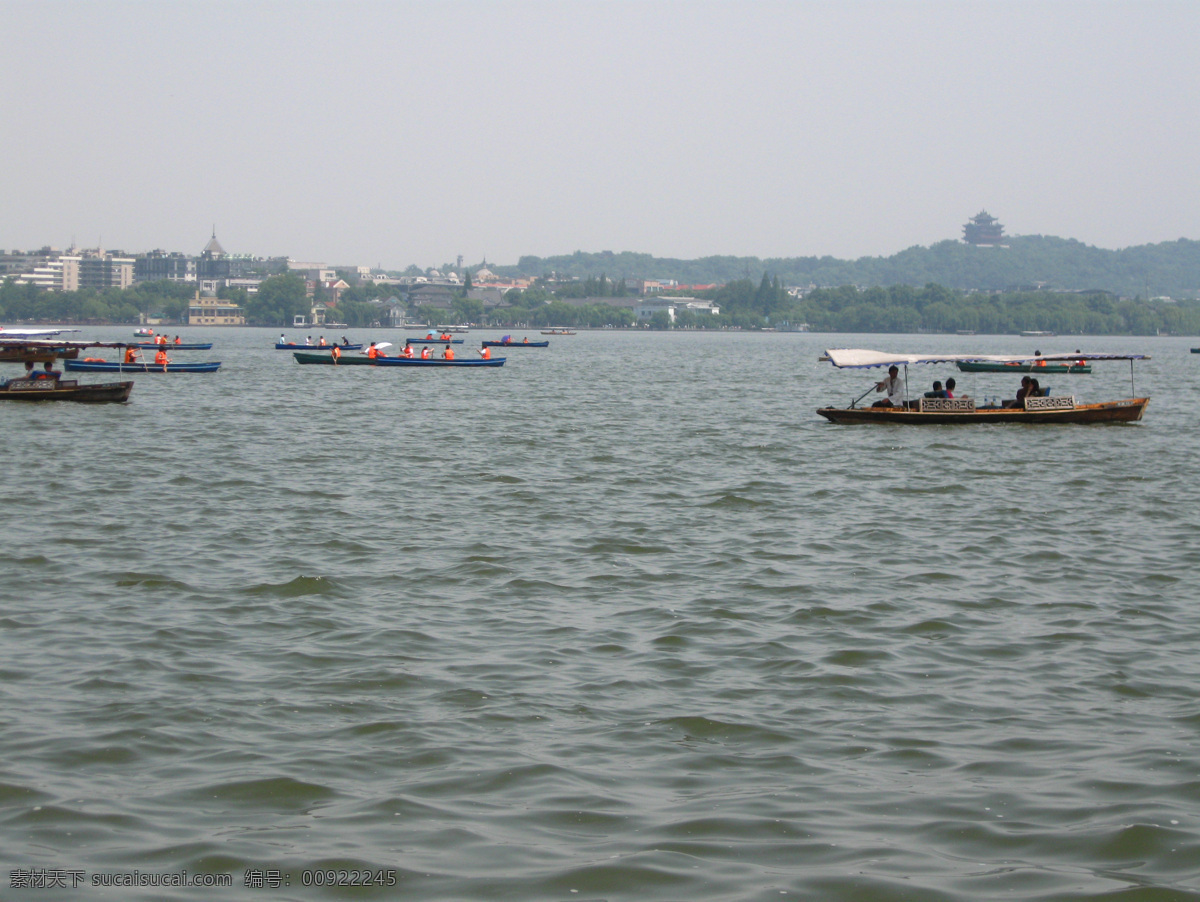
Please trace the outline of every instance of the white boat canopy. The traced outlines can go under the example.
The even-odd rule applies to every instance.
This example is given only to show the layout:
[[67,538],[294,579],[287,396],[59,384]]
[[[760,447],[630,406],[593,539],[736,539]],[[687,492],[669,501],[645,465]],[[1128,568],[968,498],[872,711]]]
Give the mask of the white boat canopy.
[[1134,354],[1085,353],[1081,352],[1031,355],[943,354],[908,354],[859,349],[829,349],[825,351],[833,366],[840,368],[866,368],[898,366],[913,364],[957,363],[962,362],[1021,363],[1040,361],[1063,363],[1074,363],[1082,360],[1089,362],[1100,360],[1136,360],[1149,359],[1148,355]]
[[63,332],[78,332],[78,329],[17,329],[0,326],[0,338],[6,337],[19,338],[26,338],[57,335]]

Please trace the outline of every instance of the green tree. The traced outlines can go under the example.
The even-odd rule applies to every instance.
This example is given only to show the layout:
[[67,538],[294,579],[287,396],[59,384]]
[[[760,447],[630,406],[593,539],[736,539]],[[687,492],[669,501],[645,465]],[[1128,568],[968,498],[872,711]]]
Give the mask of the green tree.
[[306,295],[305,281],[295,274],[290,273],[270,277],[261,283],[257,292],[247,300],[246,315],[248,322],[258,325],[272,325],[283,326],[290,325],[296,315],[309,313],[312,305]]

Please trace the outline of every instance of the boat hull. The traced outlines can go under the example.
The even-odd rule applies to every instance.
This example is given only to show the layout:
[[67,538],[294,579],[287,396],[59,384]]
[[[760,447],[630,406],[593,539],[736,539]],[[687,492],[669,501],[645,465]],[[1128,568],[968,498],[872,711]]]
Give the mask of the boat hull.
[[524,347],[529,348],[541,348],[548,347],[550,341],[517,342],[487,341],[483,341],[482,345],[487,347],[518,348]]
[[902,408],[821,408],[817,413],[834,423],[845,424],[874,423],[909,425],[931,425],[992,423],[1061,424],[1126,423],[1140,420],[1149,401],[1148,397],[1082,405],[1066,409],[1026,410],[1017,408],[977,409],[969,411],[933,411],[927,412]]
[[177,344],[171,343],[137,342],[132,345],[142,349],[157,349],[164,346],[170,350],[208,350],[213,347],[213,343],[181,343]]
[[127,401],[134,383],[130,381],[111,383],[81,384],[74,380],[27,380],[19,379],[0,386],[0,400],[37,402],[48,401],[70,401],[86,403],[117,403]]
[[[284,350],[314,352],[327,352],[332,350],[333,345],[322,346],[310,345],[306,345],[302,343],[275,343],[275,350]],[[363,344],[346,344],[338,346],[341,351],[361,350]]]
[[221,362],[209,362],[191,363],[175,362],[164,365],[147,362],[130,364],[117,362],[108,362],[68,360],[64,364],[65,369],[73,371],[99,372],[146,373],[200,373],[215,372],[220,366]]
[[1057,364],[1036,365],[1030,363],[1014,364],[957,361],[956,365],[959,370],[965,372],[998,372],[1052,374],[1090,374],[1093,370],[1090,364],[1077,364],[1073,365]]
[[[373,359],[362,356],[344,356],[335,364],[342,366],[411,367],[494,367],[503,366],[506,361],[504,357],[488,359],[477,358],[448,360],[440,358],[431,358],[427,359],[396,357],[381,357]],[[296,352],[294,356],[298,364],[335,365],[331,355]]]

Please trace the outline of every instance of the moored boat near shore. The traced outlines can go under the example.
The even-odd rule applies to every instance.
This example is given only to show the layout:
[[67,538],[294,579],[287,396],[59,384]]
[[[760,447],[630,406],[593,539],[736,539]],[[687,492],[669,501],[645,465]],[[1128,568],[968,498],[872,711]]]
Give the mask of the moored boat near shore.
[[1132,385],[1132,361],[1138,359],[1146,359],[1146,355],[1091,354],[1039,355],[1035,357],[1018,357],[1002,355],[912,355],[856,349],[831,349],[826,352],[835,367],[853,369],[904,367],[906,386],[908,364],[983,362],[1001,365],[1039,360],[1068,362],[1084,358],[1091,360],[1129,360],[1131,372],[1131,397],[1120,400],[1081,404],[1072,396],[1030,397],[1000,405],[977,406],[976,399],[964,396],[946,397],[922,397],[896,405],[857,407],[858,400],[876,389],[875,385],[845,408],[829,407],[818,408],[817,413],[832,422],[841,424],[874,423],[914,425],[925,424],[936,425],[978,423],[1072,424],[1135,422],[1141,419],[1149,401],[1149,397],[1137,397]]

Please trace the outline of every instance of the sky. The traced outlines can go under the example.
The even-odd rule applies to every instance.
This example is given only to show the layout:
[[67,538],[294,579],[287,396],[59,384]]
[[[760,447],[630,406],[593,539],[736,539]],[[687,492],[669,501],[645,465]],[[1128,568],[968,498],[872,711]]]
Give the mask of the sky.
[[963,223],[985,208],[1013,235],[1054,235],[1109,249],[1200,236],[1200,3],[973,0],[841,0],[837,2],[661,0],[335,0],[141,0],[0,0],[2,115],[0,130],[0,250],[72,246],[199,253],[214,232],[229,253],[391,269],[455,262],[513,264],[521,257],[612,250],[690,259],[711,255],[879,257],[961,236]]

